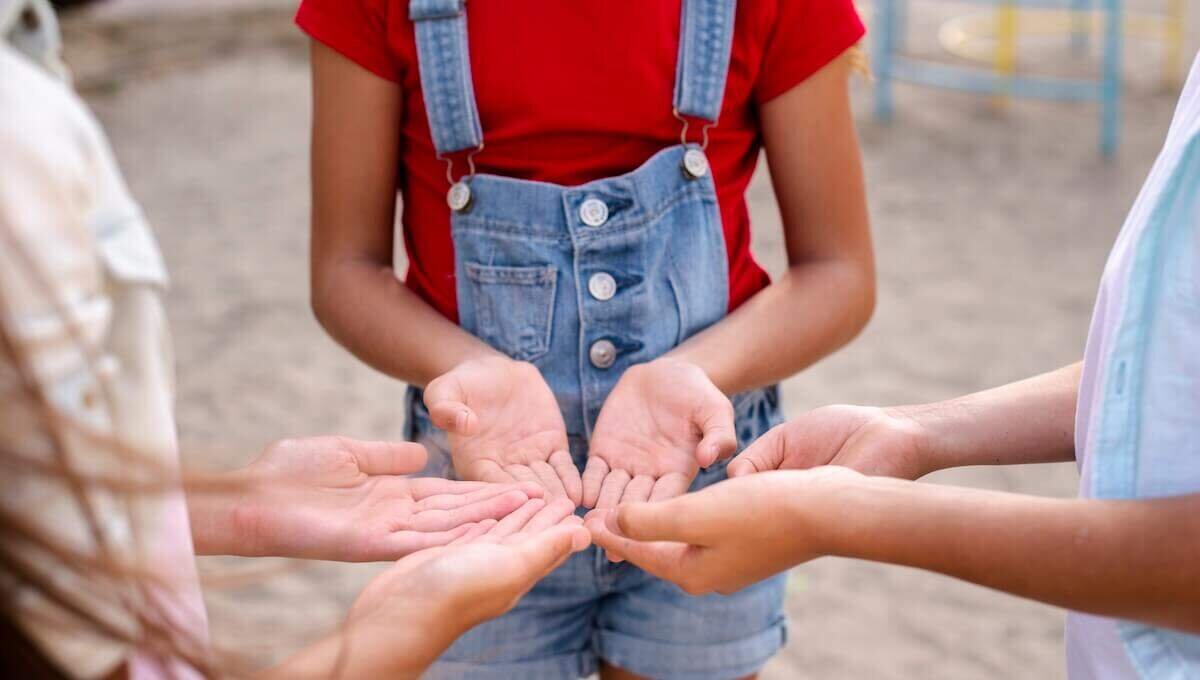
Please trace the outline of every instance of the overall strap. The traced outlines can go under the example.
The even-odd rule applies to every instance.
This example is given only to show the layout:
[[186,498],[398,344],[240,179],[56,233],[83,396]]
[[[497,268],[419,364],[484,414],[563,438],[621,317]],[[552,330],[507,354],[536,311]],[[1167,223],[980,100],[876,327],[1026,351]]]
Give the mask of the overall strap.
[[701,119],[713,125],[717,122],[723,101],[726,79],[732,46],[736,0],[683,0],[674,101],[676,114]]
[[463,150],[480,148],[484,142],[474,94],[467,38],[465,0],[410,0],[409,15],[414,23],[421,85],[433,142],[439,157]]

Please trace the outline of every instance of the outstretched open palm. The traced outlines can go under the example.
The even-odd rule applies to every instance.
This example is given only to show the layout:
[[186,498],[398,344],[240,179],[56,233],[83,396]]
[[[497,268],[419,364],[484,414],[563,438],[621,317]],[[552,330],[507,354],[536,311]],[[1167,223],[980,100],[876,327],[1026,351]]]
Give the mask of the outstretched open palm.
[[708,466],[736,450],[732,405],[699,368],[687,362],[665,358],[629,368],[609,395],[600,413],[589,444],[589,459],[583,475],[583,504],[588,507],[605,508],[628,502],[661,500],[685,493],[702,465]]
[[425,391],[425,402],[434,423],[449,433],[452,459],[460,478],[492,482],[532,482],[540,484],[552,495],[563,496],[578,504],[581,499],[581,479],[569,453],[565,425],[556,400],[537,368],[530,364],[496,356],[465,362],[429,384]]
[[246,492],[235,514],[239,541],[238,554],[280,556],[357,562],[393,560],[430,547],[444,545],[505,518],[543,491],[539,486],[494,484],[404,477],[421,470],[427,460],[424,448],[418,444],[403,442],[367,442],[332,436],[284,440],[269,446],[260,458],[242,471],[238,488]]
[[815,409],[772,429],[756,441],[728,465],[729,477],[738,477],[758,472],[789,469],[806,469],[830,465],[846,467],[868,475],[917,479],[930,471],[924,444],[929,438],[917,421],[902,414],[901,410],[849,405],[834,405]]

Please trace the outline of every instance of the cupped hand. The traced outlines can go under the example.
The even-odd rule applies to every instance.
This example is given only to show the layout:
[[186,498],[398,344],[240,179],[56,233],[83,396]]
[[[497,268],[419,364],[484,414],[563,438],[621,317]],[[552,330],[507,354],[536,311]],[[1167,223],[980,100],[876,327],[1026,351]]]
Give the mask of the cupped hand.
[[843,466],[868,475],[915,479],[931,471],[926,453],[928,437],[921,425],[898,410],[858,406],[836,405],[816,409],[772,429],[752,444],[728,465],[728,475],[732,477],[779,469],[804,469],[827,465]]
[[426,550],[403,559],[371,582],[362,592],[350,612],[347,623],[381,625],[390,632],[410,624],[414,611],[433,612],[435,624],[453,627],[452,635],[457,635],[477,624],[505,613],[538,581],[560,565],[573,553],[584,549],[591,543],[589,534],[573,511],[575,506],[566,499],[560,498],[548,502],[535,498],[500,521],[489,520],[448,546]]
[[280,441],[268,447],[259,459],[239,473],[240,501],[235,505],[233,525],[243,542],[237,554],[361,562],[393,560],[422,549],[446,544],[479,531],[482,522],[506,519],[531,499],[544,495],[540,486],[525,484],[504,485],[436,479],[412,479],[401,476],[422,470],[427,456],[422,445],[404,442],[364,442],[341,437],[315,437]]
[[844,468],[828,467],[805,471],[772,472],[724,481],[702,490],[659,503],[632,504],[589,513],[586,524],[596,545],[603,547],[612,561],[628,560],[648,572],[676,584],[690,594],[731,593],[826,553],[821,524],[830,521],[831,499],[835,499],[865,477]]
[[728,398],[715,387],[702,370],[693,364],[670,358],[661,359],[632,367],[625,372],[601,409],[589,445],[589,457],[583,476],[583,504],[588,507],[607,508],[621,503],[665,499],[685,493],[700,469],[734,453],[737,445],[733,408]]
[[551,495],[568,498],[577,505],[581,499],[581,479],[569,453],[565,425],[555,397],[536,367],[531,364],[496,356],[467,361],[431,382],[424,391],[424,398],[433,423],[449,433],[452,458],[457,472],[463,479],[505,483],[524,482],[541,484]]

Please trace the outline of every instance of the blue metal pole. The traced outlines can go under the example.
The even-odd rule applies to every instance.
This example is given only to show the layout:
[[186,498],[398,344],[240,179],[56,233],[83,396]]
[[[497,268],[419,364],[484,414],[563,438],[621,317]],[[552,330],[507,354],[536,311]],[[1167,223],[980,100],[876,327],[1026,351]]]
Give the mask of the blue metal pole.
[[896,18],[896,0],[878,0],[878,25],[874,27],[875,31],[875,113],[877,120],[886,122],[891,120],[894,114],[893,95],[892,61],[894,57]]
[[1100,150],[1105,157],[1114,155],[1118,144],[1120,121],[1122,28],[1123,24],[1121,0],[1104,0],[1106,12],[1104,48],[1101,83],[1101,127]]
[[1071,0],[1070,14],[1071,32],[1071,50],[1077,56],[1084,54],[1088,47],[1092,26],[1091,22],[1093,9],[1092,0]]

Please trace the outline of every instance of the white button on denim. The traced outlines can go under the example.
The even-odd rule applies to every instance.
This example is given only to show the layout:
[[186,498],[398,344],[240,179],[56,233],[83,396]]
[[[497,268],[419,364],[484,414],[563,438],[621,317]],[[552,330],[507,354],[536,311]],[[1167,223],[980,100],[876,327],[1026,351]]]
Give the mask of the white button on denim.
[[692,179],[697,179],[706,175],[709,167],[707,159],[703,151],[693,148],[687,150],[684,155],[682,163],[685,174]]
[[615,294],[617,289],[617,285],[613,276],[605,272],[601,272],[593,275],[589,280],[588,285],[588,289],[591,295],[596,299],[602,301],[610,300]]
[[591,362],[596,368],[605,369],[609,368],[615,363],[616,357],[616,347],[610,340],[599,340],[592,344],[590,349],[589,356]]
[[464,182],[460,181],[452,185],[447,194],[447,204],[454,212],[462,212],[470,205],[472,198],[472,194],[468,185]]
[[586,225],[592,227],[598,227],[602,225],[607,221],[609,214],[608,207],[602,200],[591,198],[584,201],[581,205],[579,211],[579,215],[582,222]]

